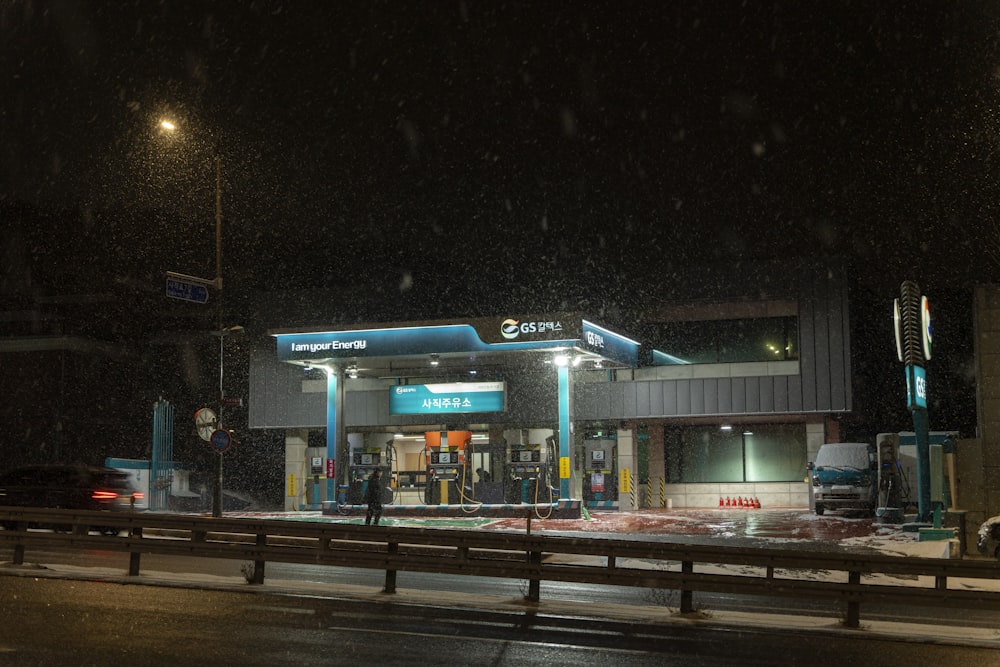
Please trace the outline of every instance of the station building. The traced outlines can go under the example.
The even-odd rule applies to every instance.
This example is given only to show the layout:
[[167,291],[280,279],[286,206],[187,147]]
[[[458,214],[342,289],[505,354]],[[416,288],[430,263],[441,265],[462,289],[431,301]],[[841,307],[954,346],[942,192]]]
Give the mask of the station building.
[[384,501],[409,506],[454,506],[465,512],[500,505],[550,508],[574,499],[589,508],[714,507],[723,499],[753,498],[770,507],[809,507],[806,467],[822,443],[839,440],[838,417],[852,410],[850,332],[845,266],[833,262],[803,267],[753,263],[666,277],[655,298],[637,299],[635,318],[621,315],[630,309],[621,303],[614,323],[582,313],[501,312],[492,317],[270,329],[271,344],[253,352],[250,370],[249,427],[285,431],[285,508],[312,508],[360,502],[368,474],[378,466],[388,472]]

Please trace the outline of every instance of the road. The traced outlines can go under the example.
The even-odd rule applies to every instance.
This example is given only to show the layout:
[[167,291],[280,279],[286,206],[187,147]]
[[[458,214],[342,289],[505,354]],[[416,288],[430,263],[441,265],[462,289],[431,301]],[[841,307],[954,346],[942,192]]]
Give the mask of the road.
[[694,623],[641,623],[541,614],[529,608],[519,612],[487,611],[391,603],[379,604],[315,596],[281,595],[0,575],[0,663],[15,666],[62,664],[69,665],[295,665],[578,665],[583,664],[712,666],[725,665],[809,665],[877,664],[884,666],[923,664],[995,665],[996,649],[912,642],[843,631],[812,634],[807,639],[783,630],[737,629]]

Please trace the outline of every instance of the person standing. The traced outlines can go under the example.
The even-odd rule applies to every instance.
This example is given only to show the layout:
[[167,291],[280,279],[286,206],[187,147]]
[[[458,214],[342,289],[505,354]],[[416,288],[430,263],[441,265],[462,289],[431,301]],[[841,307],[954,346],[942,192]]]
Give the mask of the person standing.
[[381,469],[377,467],[369,477],[365,497],[368,507],[365,521],[365,525],[371,525],[374,517],[374,525],[378,526],[382,511],[382,500]]

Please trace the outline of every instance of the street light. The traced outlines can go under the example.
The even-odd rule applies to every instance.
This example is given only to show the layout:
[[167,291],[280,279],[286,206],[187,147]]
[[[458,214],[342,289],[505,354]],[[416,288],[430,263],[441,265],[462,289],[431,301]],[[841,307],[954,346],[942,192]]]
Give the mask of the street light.
[[[219,396],[217,416],[217,429],[223,429],[223,411],[225,406],[224,377],[224,342],[227,335],[232,334],[240,334],[244,332],[244,328],[240,324],[218,329],[219,343],[219,381],[218,390]],[[218,517],[222,516],[223,497],[222,490],[223,482],[222,459],[223,453],[220,449],[217,453],[218,458],[215,473],[215,482],[213,496],[213,516]]]
[[[217,291],[216,302],[216,323],[220,338],[219,357],[219,388],[216,430],[221,430],[223,426],[222,417],[224,405],[224,397],[223,380],[224,376],[223,343],[226,333],[238,330],[242,331],[242,327],[223,328],[223,311],[222,242],[221,155],[216,149],[214,158],[215,172],[215,272],[214,285]],[[216,518],[222,515],[223,451],[217,451],[212,514]],[[160,128],[170,134],[178,131],[177,124],[168,119],[162,119],[159,124]]]

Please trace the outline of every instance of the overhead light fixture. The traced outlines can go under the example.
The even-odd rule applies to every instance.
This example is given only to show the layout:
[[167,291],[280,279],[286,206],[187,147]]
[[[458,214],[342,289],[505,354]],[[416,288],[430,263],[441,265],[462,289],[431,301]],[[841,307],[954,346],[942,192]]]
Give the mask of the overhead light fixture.
[[470,369],[468,372],[471,377],[472,375],[474,378],[477,374],[477,370],[473,369]]
[[430,355],[430,365],[433,366],[438,366],[439,364],[439,355],[435,353]]
[[305,365],[304,363],[303,370],[306,372],[308,372],[312,370],[312,366],[308,363],[306,363]]
[[729,425],[722,425],[721,427],[720,425],[720,430],[725,431],[732,431],[733,426]]
[[603,369],[603,360],[597,358],[594,362],[593,368],[597,370]]
[[358,378],[358,369],[356,364],[350,364],[346,370],[349,378],[354,379]]
[[569,357],[564,353],[559,353],[553,359],[555,364],[560,367],[564,367],[568,365],[569,361]]

